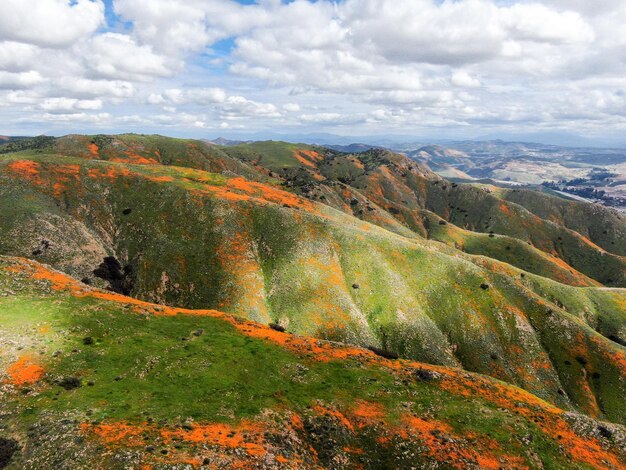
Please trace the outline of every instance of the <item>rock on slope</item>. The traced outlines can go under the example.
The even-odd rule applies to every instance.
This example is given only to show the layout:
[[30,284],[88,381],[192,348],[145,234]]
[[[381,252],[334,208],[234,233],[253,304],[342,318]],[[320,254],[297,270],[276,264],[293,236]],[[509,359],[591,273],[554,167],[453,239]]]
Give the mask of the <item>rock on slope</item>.
[[307,468],[594,468],[619,469],[626,464],[624,427],[565,412],[514,386],[459,370],[407,361],[384,359],[366,350],[290,335],[213,310],[196,311],[166,307],[92,288],[37,263],[17,258],[0,257],[0,415],[0,465],[10,468],[270,468],[274,469]]

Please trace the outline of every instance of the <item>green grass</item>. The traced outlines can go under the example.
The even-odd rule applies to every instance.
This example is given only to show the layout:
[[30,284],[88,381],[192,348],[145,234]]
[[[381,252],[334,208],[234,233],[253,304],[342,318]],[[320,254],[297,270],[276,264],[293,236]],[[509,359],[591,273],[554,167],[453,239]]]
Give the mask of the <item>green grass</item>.
[[[5,395],[0,408],[13,434],[26,436],[27,428],[51,416],[72,416],[96,422],[123,421],[140,424],[150,417],[163,426],[176,425],[192,417],[197,423],[210,422],[236,423],[243,419],[257,418],[267,409],[286,411],[306,415],[313,404],[321,402],[343,409],[350,409],[358,398],[383,405],[386,426],[398,425],[408,406],[412,413],[451,423],[455,433],[488,436],[497,442],[503,453],[519,453],[521,448],[511,435],[532,436],[530,445],[546,468],[568,468],[556,442],[547,436],[531,420],[521,419],[478,397],[466,397],[440,389],[437,382],[399,382],[395,373],[380,367],[362,365],[352,360],[321,362],[286,350],[276,345],[239,334],[231,324],[217,318],[181,315],[169,317],[138,314],[120,304],[88,298],[76,298],[64,293],[52,291],[0,269],[0,290],[14,292],[10,297],[0,296],[0,330],[5,338],[20,338],[16,344],[27,345],[22,351],[13,350],[0,361],[1,368],[12,355],[38,351],[47,373],[43,385],[36,385],[34,393]],[[347,444],[360,447],[376,459],[390,458],[367,431],[348,438]],[[71,391],[55,386],[55,380],[68,376],[79,377],[83,385]],[[84,450],[81,459],[100,459],[99,454],[85,456]],[[94,344],[84,345],[84,337],[92,337]],[[35,448],[30,455],[36,459],[42,457]],[[200,336],[193,335],[200,329],[204,330]]]
[[301,167],[301,163],[294,157],[294,152],[299,149],[314,150],[315,148],[309,145],[303,144],[294,144],[276,141],[265,141],[248,144],[243,144],[225,148],[224,151],[229,155],[247,162],[253,162],[259,160],[259,164],[267,168],[274,170],[279,170],[285,168]]

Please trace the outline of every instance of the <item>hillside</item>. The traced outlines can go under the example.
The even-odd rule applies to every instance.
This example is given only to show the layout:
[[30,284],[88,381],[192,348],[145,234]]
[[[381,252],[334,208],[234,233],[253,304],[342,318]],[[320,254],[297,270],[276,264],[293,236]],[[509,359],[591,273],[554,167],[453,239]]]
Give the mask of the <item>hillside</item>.
[[[229,172],[257,181],[279,183],[305,197],[317,200],[352,215],[405,235],[407,228],[421,236],[435,236],[439,231],[427,228],[433,213],[460,228],[476,232],[498,234],[516,239],[513,244],[529,244],[545,254],[534,272],[544,275],[555,272],[547,277],[563,282],[573,275],[573,285],[581,285],[581,279],[586,276],[608,286],[626,287],[626,216],[610,210],[569,201],[530,191],[521,191],[530,202],[526,204],[514,196],[518,191],[501,192],[498,188],[467,184],[450,184],[406,157],[379,149],[352,155],[312,146],[271,141],[223,147],[208,145],[204,142],[153,136],[127,134],[118,136],[70,136],[54,139],[40,137],[30,141],[35,151],[86,158],[137,164],[161,164],[188,167],[218,173]],[[484,254],[527,269],[529,264],[521,265],[507,252],[489,244],[481,243],[473,246],[472,253]],[[452,159],[468,159],[463,153],[436,147],[427,147],[429,152],[447,154]],[[19,142],[23,148],[29,146],[27,142]],[[563,272],[564,262],[567,266],[568,273]]]
[[[424,167],[401,155],[378,149],[352,155],[321,149],[313,150],[305,145],[296,150],[293,145],[273,142],[239,146],[234,155],[246,153],[251,161],[263,162],[273,155],[270,168],[301,195],[317,200],[350,214],[402,234],[405,227],[423,237],[437,236],[438,230],[430,230],[433,213],[445,222],[473,232],[501,235],[516,239],[513,245],[528,244],[543,252],[541,266],[535,272],[544,274],[551,271],[558,273],[565,265],[570,274],[579,279],[573,285],[580,285],[580,279],[587,276],[605,285],[621,287],[626,286],[626,216],[601,207],[581,211],[586,217],[579,217],[576,224],[548,215],[544,219],[533,212],[533,207],[528,208],[507,197],[502,197],[497,188],[474,184],[448,183]],[[521,266],[505,250],[500,250],[491,243],[481,243],[473,247],[473,253],[483,254]],[[569,202],[542,194],[550,201],[544,206],[567,205]],[[563,282],[565,278],[562,272],[549,277]],[[569,212],[575,215],[579,203],[571,203]]]
[[290,335],[213,310],[194,311],[161,306],[90,287],[37,263],[23,259],[0,257],[0,328],[3,352],[0,358],[1,465],[10,468],[132,468],[405,468],[478,468],[617,469],[626,465],[625,428],[566,412],[508,384],[455,369],[406,361],[384,359],[366,350]]
[[[482,233],[455,225],[445,206],[446,198],[463,199],[473,220],[487,214],[469,204],[470,195],[483,204],[498,204],[494,230],[508,231],[531,213],[478,186],[453,186],[399,155],[374,150],[355,156],[272,143],[235,149],[239,157],[194,142],[153,136],[69,137],[56,140],[54,145],[0,156],[0,222],[5,229],[0,239],[0,253],[32,258],[49,264],[87,283],[147,301],[189,308],[216,309],[256,321],[280,324],[290,332],[374,348],[380,352],[489,375],[524,388],[555,405],[619,423],[626,422],[625,381],[626,308],[623,289],[583,288],[599,282],[567,265],[561,258],[511,236]],[[576,254],[585,262],[601,256],[604,264],[593,266],[594,272],[618,269],[620,257],[586,243],[566,245],[560,256]],[[543,227],[582,241],[582,235],[552,221],[523,226],[539,241]],[[258,180],[245,179],[234,171],[240,167]],[[262,152],[273,152],[273,159],[258,160]],[[162,165],[172,158],[178,165]],[[126,149],[114,155],[113,147]]]

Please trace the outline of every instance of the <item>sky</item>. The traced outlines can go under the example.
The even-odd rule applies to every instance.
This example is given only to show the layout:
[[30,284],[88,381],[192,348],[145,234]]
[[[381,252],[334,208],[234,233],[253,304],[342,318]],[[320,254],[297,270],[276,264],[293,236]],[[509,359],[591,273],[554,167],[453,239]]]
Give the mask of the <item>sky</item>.
[[341,0],[258,0],[0,0],[0,133],[8,135],[133,132],[195,137],[244,137],[248,135],[327,133],[349,136],[407,135],[431,138],[470,138],[485,135],[560,133],[610,141],[620,138],[626,129],[626,0]]

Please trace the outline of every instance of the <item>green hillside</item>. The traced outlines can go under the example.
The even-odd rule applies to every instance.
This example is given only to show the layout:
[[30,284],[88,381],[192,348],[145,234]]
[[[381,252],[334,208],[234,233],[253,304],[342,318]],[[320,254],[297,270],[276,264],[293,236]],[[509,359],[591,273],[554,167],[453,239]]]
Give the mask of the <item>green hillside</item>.
[[[545,254],[540,264],[549,266],[538,267],[533,272],[541,273],[561,282],[567,282],[562,272],[564,262],[575,279],[574,285],[580,285],[585,276],[608,286],[626,287],[626,259],[623,254],[626,237],[626,217],[609,209],[582,204],[586,209],[578,210],[580,203],[572,203],[540,193],[508,191],[483,185],[450,183],[408,158],[388,151],[376,149],[352,155],[319,148],[312,150],[305,148],[304,153],[294,150],[292,145],[272,142],[270,147],[265,143],[248,144],[243,147],[260,158],[268,159],[271,152],[278,152],[284,162],[290,150],[300,158],[291,157],[284,168],[274,168],[286,186],[304,196],[324,203],[355,216],[405,235],[404,231],[398,229],[397,223],[423,237],[429,236],[425,221],[435,215],[460,228],[479,233],[504,235],[530,245]],[[528,264],[504,251],[495,248],[488,241],[474,244],[469,252],[490,256],[526,269]],[[528,204],[515,198],[527,193]],[[544,208],[536,215],[533,206]],[[300,162],[299,167],[293,167],[296,161]]]
[[[81,156],[66,157],[32,152],[0,157],[0,223],[5,229],[0,240],[0,253],[22,256],[45,262],[91,284],[104,287],[148,301],[190,308],[213,308],[264,323],[276,322],[291,332],[345,342],[435,364],[459,367],[495,377],[519,386],[560,407],[623,423],[626,419],[624,367],[626,310],[623,289],[576,288],[528,273],[491,258],[469,255],[451,246],[427,240],[398,221],[402,213],[388,216],[398,224],[387,231],[385,223],[373,224],[319,201],[317,187],[305,199],[275,186],[247,180],[228,171],[219,174],[183,167],[109,161]],[[371,179],[392,171],[380,162],[406,162],[401,155],[370,153],[359,160]],[[326,165],[345,176],[337,167],[355,168],[357,157],[333,154],[338,163]],[[591,280],[572,272],[565,280],[577,285],[593,285]],[[348,183],[339,183],[329,189],[340,198]],[[379,198],[376,187],[364,187],[360,192]],[[406,177],[419,183],[419,167]],[[493,240],[487,236],[473,241],[474,245]],[[519,253],[532,253],[537,260],[543,259],[537,250]],[[307,155],[313,160],[321,160],[318,153]],[[525,257],[518,264],[533,262]],[[280,177],[285,186],[291,179]]]
[[151,304],[87,286],[29,260],[1,257],[0,262],[0,329],[3,353],[0,357],[0,424],[0,463],[8,468],[145,468],[295,468],[300,466],[331,468],[543,468],[547,469],[622,468],[626,464],[624,428],[563,411],[519,389],[494,380],[453,369],[406,361],[384,359],[368,351],[294,336],[212,310],[192,311]]

